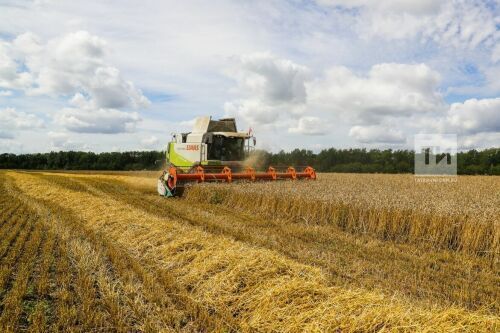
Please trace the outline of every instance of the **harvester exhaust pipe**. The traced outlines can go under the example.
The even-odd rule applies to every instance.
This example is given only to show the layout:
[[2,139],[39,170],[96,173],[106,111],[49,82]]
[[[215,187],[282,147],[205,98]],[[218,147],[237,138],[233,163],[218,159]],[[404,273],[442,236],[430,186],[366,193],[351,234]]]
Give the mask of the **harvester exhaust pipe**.
[[252,167],[247,167],[243,172],[233,173],[230,167],[224,167],[220,173],[206,173],[203,167],[197,166],[191,173],[184,173],[179,169],[171,165],[169,169],[163,173],[158,180],[158,193],[163,196],[170,197],[178,195],[184,184],[195,182],[199,183],[206,182],[216,182],[218,181],[230,183],[234,180],[265,181],[284,180],[288,179],[292,180],[305,179],[309,179],[316,180],[316,175],[315,170],[311,167],[307,167],[301,172],[297,172],[294,167],[290,167],[284,172],[277,172],[274,167],[269,167],[267,172],[256,172]]

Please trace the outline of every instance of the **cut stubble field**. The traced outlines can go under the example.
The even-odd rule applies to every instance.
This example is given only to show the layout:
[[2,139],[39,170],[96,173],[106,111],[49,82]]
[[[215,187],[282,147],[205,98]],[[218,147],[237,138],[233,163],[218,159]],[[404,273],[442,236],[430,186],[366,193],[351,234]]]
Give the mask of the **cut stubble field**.
[[371,175],[323,174],[315,181],[238,184],[202,184],[188,188],[184,198],[166,199],[159,197],[155,190],[157,173],[55,173],[0,171],[0,331],[174,331],[195,332],[280,331],[285,332],[312,331],[367,332],[386,331],[493,332],[499,330],[500,268],[499,262],[500,240],[500,177],[459,177],[458,183],[440,184],[416,183],[410,175]]

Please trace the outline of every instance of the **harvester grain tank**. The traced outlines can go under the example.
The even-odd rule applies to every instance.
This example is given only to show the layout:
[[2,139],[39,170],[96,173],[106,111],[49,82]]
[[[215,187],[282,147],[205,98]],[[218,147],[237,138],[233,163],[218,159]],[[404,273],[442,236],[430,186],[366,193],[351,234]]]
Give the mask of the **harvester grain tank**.
[[253,181],[295,180],[302,179],[316,179],[316,173],[312,167],[306,167],[299,171],[292,167],[287,167],[284,171],[270,166],[266,172],[258,172],[250,166],[245,166],[243,162],[255,146],[256,138],[249,132],[238,132],[234,118],[226,118],[212,121],[211,117],[196,117],[192,132],[172,134],[172,140],[167,144],[166,157],[168,169],[164,171],[158,180],[158,193],[163,196],[170,197],[181,194],[186,183],[214,182],[224,182],[229,183],[242,180]]

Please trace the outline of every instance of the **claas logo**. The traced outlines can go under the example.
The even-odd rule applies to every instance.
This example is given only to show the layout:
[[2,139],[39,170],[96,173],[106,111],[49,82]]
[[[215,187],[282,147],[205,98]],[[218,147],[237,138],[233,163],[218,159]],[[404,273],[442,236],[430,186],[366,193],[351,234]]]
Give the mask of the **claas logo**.
[[186,150],[199,150],[199,145],[189,145],[189,143],[186,147]]

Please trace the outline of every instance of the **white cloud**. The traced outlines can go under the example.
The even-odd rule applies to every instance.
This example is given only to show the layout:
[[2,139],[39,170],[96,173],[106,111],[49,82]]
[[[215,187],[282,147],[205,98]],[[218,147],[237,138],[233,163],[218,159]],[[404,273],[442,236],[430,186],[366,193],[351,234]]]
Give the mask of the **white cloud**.
[[499,62],[500,60],[500,41],[493,49],[491,57],[492,62],[495,63]]
[[279,58],[268,53],[255,53],[241,56],[239,60],[239,64],[236,76],[241,88],[246,89],[251,96],[257,96],[265,102],[272,104],[277,104],[285,102],[296,103],[303,103],[306,99],[306,93],[304,83],[307,73],[307,69],[303,66],[297,64],[287,59]]
[[15,58],[15,51],[13,50],[13,46],[9,43],[4,42],[0,40],[0,87],[10,89],[24,89],[29,87],[32,81],[32,78],[30,74],[26,72],[18,71],[18,65]]
[[498,19],[485,2],[472,0],[457,0],[447,1],[425,0],[418,1],[398,0],[381,1],[363,0],[318,0],[318,3],[329,6],[339,6],[349,8],[357,8],[359,12],[357,16],[357,30],[360,35],[369,38],[378,37],[390,40],[397,40],[417,38],[423,41],[433,41],[442,46],[463,49],[473,49],[482,44],[489,48],[500,39],[496,26]]
[[90,133],[113,134],[125,132],[130,132],[134,131],[137,124],[141,119],[136,112],[130,113],[121,111],[114,109],[106,109],[102,108],[98,109],[74,108],[64,108],[56,117],[56,123],[60,124],[70,131],[80,133]]
[[447,117],[448,124],[451,128],[456,130],[460,133],[473,134],[484,132],[500,132],[500,98],[495,98],[491,99],[469,99],[462,103],[453,103],[450,107]]
[[311,104],[326,111],[342,114],[352,121],[362,124],[380,123],[382,119],[389,116],[394,117],[409,116],[416,113],[424,113],[440,111],[444,103],[441,95],[438,91],[439,75],[425,64],[412,65],[387,63],[373,66],[366,77],[357,75],[345,67],[335,67],[328,70],[324,78],[318,79],[309,84],[307,89]]
[[[277,105],[272,107],[258,100],[246,99],[248,100],[240,100],[228,102],[225,103],[224,106],[225,115],[230,117],[241,118],[245,120],[250,126],[259,125],[274,124],[280,116]],[[282,111],[286,112],[286,109]]]
[[89,87],[89,92],[92,97],[96,107],[111,108],[121,108],[130,106],[134,108],[145,107],[150,104],[149,100],[144,96],[143,96],[141,91],[135,88],[132,82],[123,80],[120,76],[119,72],[116,68],[110,67],[98,67],[95,71]]
[[118,108],[131,107],[135,108],[144,107],[150,104],[147,98],[130,81],[126,81],[122,78],[119,70],[107,64],[105,59],[107,43],[102,39],[85,31],[77,31],[49,41],[46,45],[41,45],[34,36],[25,34],[18,37],[13,43],[26,55],[26,64],[35,77],[34,87],[27,92],[34,94],[44,94],[67,95],[82,93],[88,96],[95,108]]
[[55,132],[51,131],[47,134],[50,140],[51,150],[60,151],[66,151],[70,150],[79,151],[87,151],[91,149],[88,145],[81,142],[76,142],[69,138],[68,133],[60,132]]
[[[106,41],[85,31],[79,31],[49,40],[46,44],[41,43],[39,38],[31,32],[20,35],[11,43],[0,44],[6,51],[2,52],[0,47],[0,87],[23,90],[30,95],[68,96],[72,94],[71,104],[77,108],[65,108],[56,116],[57,122],[71,131],[93,133],[119,133],[133,130],[140,119],[137,113],[127,113],[117,109],[122,108],[138,108],[147,106],[151,103],[132,82],[123,79],[118,69],[107,64],[105,57],[106,53]],[[29,84],[20,84],[24,76]],[[26,71],[19,73],[20,68]]]
[[149,136],[151,137],[143,138],[141,141],[142,146],[145,148],[150,149],[154,148],[158,146],[159,140],[156,136]]
[[5,97],[12,96],[13,92],[12,94],[12,91],[8,90],[0,90],[0,97]]
[[43,49],[39,37],[33,33],[28,31],[16,37],[12,43],[17,56],[26,57],[37,54],[43,51]]
[[150,137],[142,139],[141,142],[142,144],[147,145],[153,145],[158,143],[159,142],[158,138],[154,136],[150,136]]
[[5,153],[17,153],[22,152],[24,147],[23,144],[15,140],[12,140],[8,138],[1,139],[0,137],[0,152]]
[[415,14],[421,14],[432,13],[438,9],[443,1],[437,0],[387,0],[383,1],[371,0],[316,0],[319,4],[331,6],[339,6],[351,8],[361,7],[365,7],[371,10],[379,10],[399,12],[405,12]]
[[261,124],[266,124],[276,121],[281,115],[288,116],[302,115],[307,98],[305,86],[305,82],[309,72],[306,67],[297,64],[287,59],[280,58],[268,53],[255,53],[238,57],[236,67],[228,74],[238,82],[238,92],[243,98],[225,103],[224,107],[226,115],[239,116],[245,119],[250,125]]
[[17,111],[13,108],[6,108],[0,110],[0,128],[4,128],[12,130],[31,130],[43,127],[45,123],[35,115]]
[[476,149],[481,149],[495,147],[499,147],[500,137],[500,132],[495,132],[491,133],[480,133],[469,135],[462,135],[458,136],[458,142],[459,148],[463,150]]
[[406,138],[402,131],[389,127],[380,126],[374,125],[376,126],[355,126],[351,128],[349,132],[349,136],[353,137],[357,141],[363,143],[381,143],[398,144],[406,142]]
[[[460,132],[468,141],[479,145],[487,133],[470,134],[478,129],[452,128],[448,119],[450,106],[442,100],[440,90],[451,100],[463,101],[472,97],[499,97],[499,31],[494,30],[500,7],[485,1],[381,0],[317,0],[331,7],[303,6],[294,1],[259,1],[250,3],[223,1],[199,3],[164,1],[145,5],[129,2],[123,4],[118,12],[111,3],[95,1],[51,2],[42,6],[0,6],[0,91],[12,91],[14,97],[8,98],[9,106],[61,121],[47,124],[48,129],[57,132],[63,130],[110,132],[117,130],[129,131],[138,123],[131,112],[149,104],[139,87],[151,93],[152,111],[140,116],[144,119],[136,129],[137,135],[68,134],[68,140],[100,141],[93,149],[107,150],[113,146],[131,149],[138,147],[142,138],[167,134],[181,122],[202,114],[221,116],[223,106],[226,114],[236,116],[240,127],[251,124],[262,141],[275,150],[316,146],[320,140],[325,146],[350,147],[356,138],[347,134],[352,126],[393,128],[408,136],[423,129]],[[39,133],[8,131],[29,150],[44,151],[49,142]],[[322,138],[307,135],[306,117],[319,118],[328,130]],[[109,124],[99,127],[97,123],[108,110],[124,113],[107,117],[119,119],[116,128]],[[337,81],[325,72],[329,68],[342,74],[342,68],[348,73]],[[458,122],[472,123],[468,109],[459,113]],[[430,72],[415,70],[415,63],[425,63]],[[392,64],[377,74],[374,64]],[[235,64],[233,71],[223,72],[232,60]],[[174,97],[160,103],[161,93]],[[435,80],[438,71],[443,81]]]
[[187,129],[188,131],[192,129],[194,127],[196,120],[196,118],[192,118],[192,119],[184,121],[179,122],[179,127]]
[[90,92],[91,81],[94,79],[96,70],[106,66],[104,58],[106,44],[104,40],[85,31],[78,31],[78,32],[66,34],[60,37],[48,41],[47,44],[41,47],[43,51],[36,54],[29,54],[32,58],[27,60],[27,66],[32,72],[36,74],[36,84],[30,93],[35,94],[68,95],[81,91]]
[[13,139],[14,137],[14,135],[10,132],[0,129],[0,139]]
[[52,142],[59,143],[60,143],[67,140],[68,138],[69,137],[67,133],[61,132],[55,132],[51,131],[47,133],[48,137],[54,141]]
[[133,132],[137,124],[142,120],[137,112],[126,112],[111,108],[96,108],[95,103],[79,93],[76,93],[70,101],[70,103],[73,107],[63,108],[55,117],[55,122],[60,125],[64,126],[69,131],[79,133],[90,133],[115,134],[125,132]]
[[456,0],[458,1],[450,1],[445,3],[438,14],[430,23],[424,27],[424,35],[445,46],[450,46],[458,48],[468,48],[472,49],[478,47],[482,42],[489,46],[499,37],[496,32],[496,19],[492,12],[484,2]]
[[288,132],[291,133],[301,134],[308,135],[325,135],[327,132],[325,121],[317,117],[308,116],[300,118],[298,122],[296,127],[289,128]]
[[[287,128],[288,133],[307,135],[324,135],[329,134],[328,128],[333,119],[340,118],[350,126],[349,137],[361,143],[404,144],[412,131],[431,125],[436,130],[441,130],[447,127],[445,116],[449,108],[439,90],[441,79],[438,73],[425,64],[409,64],[383,63],[372,66],[366,75],[358,74],[345,67],[332,67],[321,77],[312,80],[305,67],[279,59],[282,64],[287,63],[293,68],[303,68],[299,86],[304,87],[296,92],[288,86],[280,84],[281,80],[275,78],[285,78],[287,70],[277,71],[268,70],[276,59],[273,57],[260,55],[256,57],[250,57],[252,66],[244,66],[237,76],[240,94],[247,93],[245,98],[224,103],[226,115],[236,116],[260,127],[273,125],[277,128]],[[270,94],[269,91],[286,91],[289,93]],[[275,96],[290,96],[287,98],[279,98]]]

